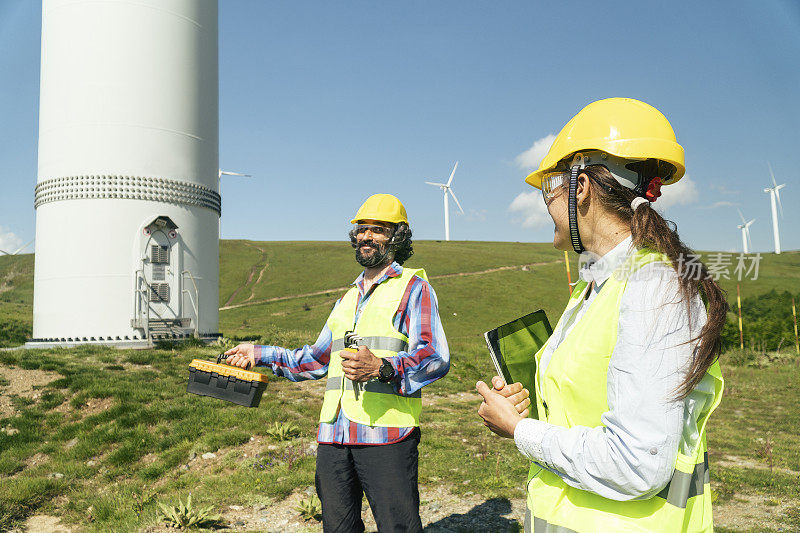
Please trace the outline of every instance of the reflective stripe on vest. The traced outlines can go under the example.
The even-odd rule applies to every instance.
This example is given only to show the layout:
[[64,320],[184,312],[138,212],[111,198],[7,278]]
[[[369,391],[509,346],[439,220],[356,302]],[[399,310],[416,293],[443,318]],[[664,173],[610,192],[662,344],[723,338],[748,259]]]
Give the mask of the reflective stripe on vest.
[[685,508],[690,498],[703,494],[705,485],[710,483],[710,472],[708,462],[708,453],[705,451],[703,462],[696,464],[694,469],[690,474],[676,469],[672,478],[665,488],[657,494],[657,497],[665,499],[667,502],[676,507]]
[[408,285],[415,275],[427,280],[424,270],[419,270],[404,268],[400,276],[389,278],[376,286],[360,313],[358,322],[354,324],[355,313],[360,295],[357,287],[352,287],[345,295],[329,318],[327,324],[332,334],[331,356],[328,371],[328,379],[319,422],[334,422],[340,407],[349,420],[365,425],[388,427],[407,427],[418,426],[422,404],[420,391],[408,396],[399,394],[393,384],[385,384],[376,379],[355,385],[343,375],[340,353],[345,347],[344,334],[352,329],[362,339],[361,344],[369,348],[374,355],[380,358],[395,356],[399,352],[408,350],[408,338],[394,328],[393,320]]
[[[406,351],[408,347],[407,340],[397,338],[372,336],[373,337],[365,337],[361,340],[363,345],[369,347],[371,351],[380,350],[385,350],[395,352]],[[340,338],[332,340],[331,351],[339,352],[345,348],[344,338]]]
[[[409,398],[421,398],[421,391],[417,391],[410,395],[400,395],[391,384],[381,382],[377,380],[371,380],[362,384],[361,390],[368,392],[373,392],[381,394],[386,394]],[[332,377],[327,379],[326,391],[331,390],[337,391],[341,389],[343,381],[345,386],[345,390],[354,391],[354,385],[352,381],[342,376]]]
[[[697,422],[696,441],[681,441],[672,478],[666,487],[652,498],[624,501],[607,499],[594,493],[569,486],[557,475],[533,462],[529,478],[527,503],[531,515],[526,517],[526,530],[535,533],[579,533],[601,531],[628,532],[697,532],[712,531],[710,480],[705,440],[705,424],[721,399],[723,382],[718,363],[714,363],[695,390],[707,393],[709,398]],[[630,274],[647,264],[656,261],[670,264],[666,256],[647,250],[640,250],[631,254],[629,260],[607,280],[582,317],[554,351],[546,368],[536,375],[535,391],[541,420],[567,428],[577,426],[602,427],[602,414],[608,411],[607,396],[607,375],[610,358],[616,344],[621,299]],[[577,285],[555,330],[559,330],[566,319],[581,302],[589,286],[582,280]],[[534,356],[540,362],[544,347]]]
[[526,509],[526,512],[524,522],[524,533],[578,533],[574,530],[560,526],[550,524],[544,519],[533,517],[529,509]]

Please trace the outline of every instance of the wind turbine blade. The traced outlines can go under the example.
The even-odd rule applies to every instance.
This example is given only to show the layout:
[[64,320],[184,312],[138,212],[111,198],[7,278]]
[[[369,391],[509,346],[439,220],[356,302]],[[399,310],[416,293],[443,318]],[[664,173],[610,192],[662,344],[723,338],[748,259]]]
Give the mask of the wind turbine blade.
[[744,228],[744,235],[747,240],[747,248],[752,254],[753,248],[753,241],[750,240],[750,229],[747,225]]
[[19,248],[14,252],[10,255],[16,255],[23,250],[29,246],[33,241],[32,239],[31,241],[30,241],[21,247]]
[[777,187],[772,168],[771,169],[771,165],[768,161],[768,166],[772,182],[773,186],[773,187]]
[[751,221],[745,223],[745,227],[749,228],[749,226],[757,219],[754,219],[750,220]]
[[12,255],[7,252],[3,250],[0,250],[0,252],[1,252],[6,255]]
[[229,171],[227,171],[220,169],[219,172],[220,177],[223,175],[228,175],[244,177],[252,177],[251,175]]
[[784,215],[783,213],[781,201],[779,192],[780,188],[776,187],[775,190],[774,195],[775,193],[777,203],[780,211],[780,212],[782,219]]
[[745,220],[745,219],[740,209],[737,209],[738,212],[742,221],[742,223],[746,223]]
[[430,185],[442,187],[446,187],[446,184],[441,183],[437,183],[431,182],[426,181],[425,183]]
[[457,161],[454,166],[448,181],[446,185],[449,187],[452,181],[458,165],[458,161]]
[[447,190],[453,198],[454,199],[462,214],[464,214],[464,211],[455,195],[452,190],[448,186]]

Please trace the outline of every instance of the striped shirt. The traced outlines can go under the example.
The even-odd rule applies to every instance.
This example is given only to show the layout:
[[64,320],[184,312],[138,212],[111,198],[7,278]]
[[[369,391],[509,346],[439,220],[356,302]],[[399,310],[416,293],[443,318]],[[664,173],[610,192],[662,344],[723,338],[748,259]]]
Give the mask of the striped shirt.
[[[399,394],[410,395],[447,374],[449,370],[449,351],[439,315],[436,295],[430,284],[419,276],[414,276],[408,284],[393,319],[394,328],[408,338],[408,351],[401,351],[395,356],[386,358],[395,369],[396,377],[393,383]],[[310,379],[319,379],[327,375],[331,352],[332,334],[326,323],[315,343],[294,350],[275,346],[255,346],[255,357],[258,365],[271,367],[274,374],[295,381]],[[341,409],[334,423],[320,423],[317,436],[318,442],[354,445],[371,444],[388,444],[400,441],[412,432],[414,427],[381,427],[364,425],[348,420]],[[404,269],[394,261],[365,294],[363,271],[353,283],[359,290],[359,300],[356,310],[356,320],[377,286],[389,279],[400,276]],[[342,301],[340,297],[333,309]]]

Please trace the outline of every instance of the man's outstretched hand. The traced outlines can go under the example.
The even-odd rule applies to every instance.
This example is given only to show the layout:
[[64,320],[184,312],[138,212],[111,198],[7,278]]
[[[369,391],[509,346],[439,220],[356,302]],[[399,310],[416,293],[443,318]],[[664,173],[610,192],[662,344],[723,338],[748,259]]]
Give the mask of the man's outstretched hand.
[[355,382],[365,382],[378,376],[380,368],[382,363],[380,358],[376,357],[366,346],[359,346],[357,352],[352,352],[347,350],[343,350],[339,353],[342,359],[342,366],[345,377]]
[[227,364],[243,368],[248,368],[248,364],[252,368],[256,365],[254,352],[255,352],[253,344],[240,344],[230,349],[223,353],[227,356]]

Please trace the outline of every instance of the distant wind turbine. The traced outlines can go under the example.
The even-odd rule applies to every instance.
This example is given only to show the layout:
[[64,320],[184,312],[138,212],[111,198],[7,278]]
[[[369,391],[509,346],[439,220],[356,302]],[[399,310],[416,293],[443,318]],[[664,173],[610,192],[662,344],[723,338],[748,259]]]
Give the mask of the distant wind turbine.
[[781,253],[778,221],[776,203],[778,208],[780,208],[781,216],[783,218],[783,212],[779,193],[780,189],[784,188],[786,184],[777,185],[771,166],[768,161],[768,165],[773,186],[764,189],[764,192],[770,194],[771,207],[773,227],[775,251],[776,255]]
[[[253,177],[249,174],[246,174],[218,169],[219,172],[218,175],[220,182],[223,175],[237,176],[242,177]],[[221,239],[221,221],[218,227],[218,234]]]
[[35,241],[32,240],[27,243],[12,253],[7,252],[3,250],[0,250],[3,254],[8,255],[17,255],[23,250],[29,246],[29,245]]
[[219,176],[220,180],[223,175],[228,175],[244,177],[252,177],[251,175],[228,171],[220,169],[219,170]]
[[749,250],[752,246],[750,235],[749,227],[755,220],[746,221],[740,209],[739,214],[743,224],[737,226],[742,231],[742,235],[743,253],[746,254],[750,253]]
[[463,215],[464,212],[457,198],[453,192],[451,186],[458,164],[458,160],[454,166],[449,178],[446,184],[444,183],[424,182],[427,184],[439,187],[443,192],[444,212],[445,240],[449,242],[449,210],[448,193],[450,194]]

